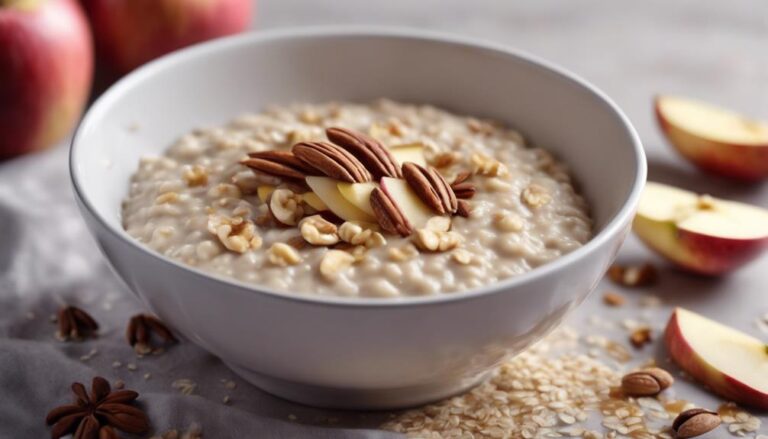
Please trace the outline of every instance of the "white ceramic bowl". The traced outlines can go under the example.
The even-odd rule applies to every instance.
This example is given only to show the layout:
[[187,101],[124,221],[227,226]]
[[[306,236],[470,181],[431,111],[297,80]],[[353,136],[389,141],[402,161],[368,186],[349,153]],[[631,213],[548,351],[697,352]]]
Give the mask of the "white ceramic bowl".
[[[185,50],[144,66],[112,86],[89,110],[72,141],[71,175],[84,217],[113,268],[145,305],[187,338],[223,359],[244,378],[275,395],[313,405],[346,408],[387,408],[414,405],[441,398],[472,386],[507,355],[521,351],[551,330],[594,289],[626,235],[647,172],[639,138],[622,112],[597,89],[568,73],[545,62],[498,46],[414,31],[345,29],[262,32],[226,39]],[[441,106],[462,114],[492,117],[513,124],[536,143],[546,147],[571,166],[596,220],[596,236],[582,248],[523,275],[465,293],[398,300],[297,297],[261,289],[184,266],[140,245],[121,228],[121,203],[141,155],[161,153],[174,139],[196,127],[221,123],[243,112],[258,110],[270,103],[340,100],[365,101],[381,97]]]

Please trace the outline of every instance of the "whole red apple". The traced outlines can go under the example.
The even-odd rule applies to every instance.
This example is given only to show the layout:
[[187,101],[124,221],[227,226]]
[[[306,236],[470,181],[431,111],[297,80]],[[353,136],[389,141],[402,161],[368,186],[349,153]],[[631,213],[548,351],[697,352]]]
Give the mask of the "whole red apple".
[[80,115],[89,93],[93,70],[93,54],[91,37],[87,22],[79,4],[74,0],[0,0],[0,159],[18,155],[50,146],[67,134]]
[[252,0],[83,0],[92,25],[98,54],[106,65],[117,73],[125,73],[150,60],[172,51],[189,45],[222,36],[238,33],[244,30],[249,26],[252,10]]

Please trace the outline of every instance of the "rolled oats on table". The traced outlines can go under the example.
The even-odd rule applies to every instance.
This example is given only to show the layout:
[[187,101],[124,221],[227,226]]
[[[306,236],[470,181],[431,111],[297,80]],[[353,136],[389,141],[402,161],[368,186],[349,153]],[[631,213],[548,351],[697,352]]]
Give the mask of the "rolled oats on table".
[[[585,201],[574,189],[565,166],[540,148],[526,146],[520,134],[495,122],[455,115],[427,105],[409,105],[383,100],[367,104],[336,103],[271,107],[262,113],[244,115],[221,127],[198,129],[185,135],[160,156],[143,158],[131,179],[129,193],[122,206],[123,225],[131,236],[162,254],[198,268],[276,290],[315,295],[401,297],[455,293],[523,273],[576,249],[592,237],[592,224]],[[438,218],[425,225],[402,223],[409,218],[386,212],[393,224],[338,219],[322,206],[302,178],[309,175],[334,175],[346,182],[370,182],[382,177],[405,178],[393,151],[406,145],[422,149],[423,162],[407,168],[408,183]],[[355,262],[331,275],[331,261],[341,256],[326,256],[333,249],[351,254]],[[390,208],[391,196],[379,191],[379,210]]]

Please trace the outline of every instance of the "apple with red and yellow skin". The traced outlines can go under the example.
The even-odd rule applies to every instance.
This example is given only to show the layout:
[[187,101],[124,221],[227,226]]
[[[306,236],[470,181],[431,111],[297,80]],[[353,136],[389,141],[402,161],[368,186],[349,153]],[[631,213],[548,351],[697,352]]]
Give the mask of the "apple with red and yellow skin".
[[7,158],[48,147],[64,137],[78,120],[90,91],[93,69],[93,54],[91,36],[86,19],[79,4],[74,0],[0,0],[0,159]]
[[697,194],[678,188],[649,181],[643,192],[633,224],[633,231],[648,246],[682,268],[696,273],[708,275],[720,275],[740,267],[760,255],[768,246],[768,211],[758,207]]
[[731,111],[698,101],[674,96],[660,96],[655,99],[655,113],[660,127],[672,145],[685,157],[704,170],[725,176],[750,181],[768,178],[768,124],[756,121]]
[[248,28],[252,14],[252,0],[82,0],[92,24],[99,59],[115,72],[119,74],[125,73],[157,57],[183,47],[211,39],[241,32]]
[[665,342],[669,355],[684,371],[719,395],[735,402],[763,409],[768,409],[768,353],[766,344],[755,338],[729,327],[682,308],[676,308],[670,318],[665,331]]

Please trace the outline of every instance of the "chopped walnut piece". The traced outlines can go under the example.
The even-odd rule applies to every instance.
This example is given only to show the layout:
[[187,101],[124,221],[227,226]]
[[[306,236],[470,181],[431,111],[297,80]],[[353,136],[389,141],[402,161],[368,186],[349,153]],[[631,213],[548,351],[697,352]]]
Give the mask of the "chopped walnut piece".
[[511,212],[499,212],[494,215],[494,223],[497,228],[503,232],[519,232],[523,230],[524,226],[524,219],[519,215],[515,213]]
[[630,343],[636,348],[638,349],[642,348],[645,344],[652,342],[652,335],[651,328],[645,326],[641,326],[632,331],[629,338]]
[[174,203],[178,201],[179,199],[179,194],[176,192],[167,192],[160,195],[155,199],[155,203],[158,204]]
[[270,197],[269,207],[271,212],[277,221],[286,225],[296,225],[299,220],[303,217],[304,211],[301,202],[302,198],[300,194],[295,193],[289,189],[279,188],[273,191]]
[[430,161],[430,165],[436,168],[442,168],[450,166],[459,161],[461,156],[458,152],[454,151],[450,151],[446,152],[440,152],[431,157]]
[[388,249],[388,255],[389,259],[395,262],[402,262],[407,261],[419,255],[417,248],[411,244],[407,244],[401,247],[396,247]]
[[467,122],[467,127],[472,133],[488,135],[494,133],[496,130],[495,126],[491,122],[479,120],[474,118],[470,118]]
[[419,249],[427,251],[447,251],[458,247],[463,241],[463,236],[455,232],[451,232],[435,231],[427,229],[418,229],[412,237],[413,242]]
[[500,176],[505,175],[509,172],[506,166],[494,158],[482,153],[476,153],[471,156],[471,161],[473,165],[473,170],[475,174],[486,176]]
[[327,280],[332,281],[336,279],[340,273],[350,267],[356,260],[354,255],[342,250],[329,250],[323,257],[319,266],[319,270],[322,276]]
[[603,302],[607,305],[615,307],[621,307],[625,302],[625,298],[617,293],[611,292],[606,292],[603,297]]
[[268,260],[274,265],[281,266],[295,265],[301,262],[301,258],[296,249],[285,243],[274,243],[269,249],[267,253]]
[[205,186],[208,182],[208,174],[206,168],[201,165],[193,165],[192,167],[185,169],[182,175],[183,179],[189,187]]
[[624,266],[617,264],[612,265],[607,272],[607,276],[614,282],[620,285],[630,287],[639,287],[653,285],[657,280],[658,276],[656,268],[650,262],[642,265]]
[[542,186],[535,184],[531,184],[522,191],[522,198],[526,205],[535,209],[543,206],[551,202],[552,198],[548,190]]
[[452,222],[450,217],[442,216],[434,216],[429,219],[425,225],[426,229],[438,232],[446,232],[450,230]]
[[225,197],[234,198],[242,198],[242,193],[239,187],[233,184],[221,183],[208,190],[208,195],[215,198],[221,198]]
[[207,228],[209,232],[217,236],[221,243],[229,250],[239,253],[243,253],[252,248],[256,249],[260,247],[262,243],[261,238],[255,232],[255,226],[252,222],[245,220],[241,217],[237,217],[231,218],[218,215],[209,215]]
[[376,231],[377,227],[376,225],[361,222],[347,221],[340,226],[338,233],[340,238],[345,242],[355,245],[362,245],[368,248],[373,248],[382,246],[386,244],[386,240],[382,234]]
[[456,262],[462,265],[468,265],[474,262],[475,258],[473,254],[469,250],[459,248],[455,250],[451,253],[451,258]]
[[326,220],[321,215],[314,215],[309,217],[304,218],[299,224],[302,237],[310,244],[320,246],[326,246],[335,244],[339,241],[339,237],[337,233],[337,226],[334,224]]

